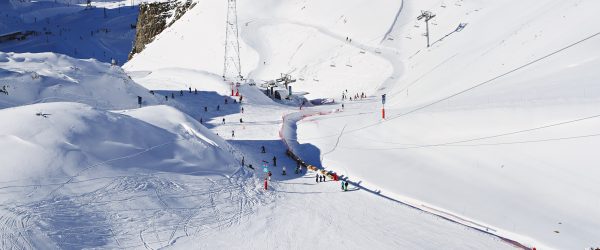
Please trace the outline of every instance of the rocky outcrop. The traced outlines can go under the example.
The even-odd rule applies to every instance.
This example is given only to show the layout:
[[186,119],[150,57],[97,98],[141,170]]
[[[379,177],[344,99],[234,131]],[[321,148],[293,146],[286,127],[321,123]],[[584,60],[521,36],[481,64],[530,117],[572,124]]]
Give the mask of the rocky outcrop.
[[136,54],[142,52],[145,46],[153,41],[155,37],[185,14],[187,11],[195,6],[195,2],[191,0],[174,0],[172,1],[166,2],[144,3],[140,5],[139,13],[136,26],[136,35],[132,49],[128,57],[129,60]]

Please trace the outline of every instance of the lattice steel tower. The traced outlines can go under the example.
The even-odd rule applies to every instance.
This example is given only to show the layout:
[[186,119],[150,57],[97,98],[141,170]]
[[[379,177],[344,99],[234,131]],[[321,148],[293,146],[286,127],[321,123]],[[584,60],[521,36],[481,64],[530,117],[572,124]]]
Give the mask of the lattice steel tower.
[[223,78],[233,80],[237,78],[242,79],[239,47],[239,43],[238,26],[237,19],[236,0],[228,0],[228,7],[226,27],[225,54],[224,52],[224,65]]

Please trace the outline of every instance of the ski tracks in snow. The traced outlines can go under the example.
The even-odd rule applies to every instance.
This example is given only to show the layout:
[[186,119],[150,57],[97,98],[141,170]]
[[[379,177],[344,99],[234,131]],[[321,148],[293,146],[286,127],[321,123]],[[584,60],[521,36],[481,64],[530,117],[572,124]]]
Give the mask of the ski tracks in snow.
[[[156,249],[174,244],[181,237],[195,236],[201,238],[239,223],[250,214],[254,212],[255,207],[266,199],[260,196],[253,178],[248,178],[249,173],[243,169],[230,177],[211,176],[208,182],[206,176],[197,176],[168,173],[128,175],[117,176],[110,178],[90,178],[86,180],[70,181],[62,184],[48,195],[37,193],[27,202],[0,207],[0,249],[27,249],[36,248],[30,244],[66,248],[106,247],[111,248],[139,248]],[[11,197],[31,193],[30,186],[13,192],[0,194],[0,199],[7,200]],[[82,174],[77,177],[83,179],[90,176]]]

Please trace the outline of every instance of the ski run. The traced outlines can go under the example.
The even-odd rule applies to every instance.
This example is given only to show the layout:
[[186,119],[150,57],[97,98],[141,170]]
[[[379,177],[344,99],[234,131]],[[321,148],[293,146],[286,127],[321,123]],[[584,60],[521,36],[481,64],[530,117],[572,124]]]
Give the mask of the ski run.
[[419,0],[226,0],[0,0],[0,249],[587,249],[600,249],[600,157],[600,52],[600,2],[592,0],[565,1],[557,0]]

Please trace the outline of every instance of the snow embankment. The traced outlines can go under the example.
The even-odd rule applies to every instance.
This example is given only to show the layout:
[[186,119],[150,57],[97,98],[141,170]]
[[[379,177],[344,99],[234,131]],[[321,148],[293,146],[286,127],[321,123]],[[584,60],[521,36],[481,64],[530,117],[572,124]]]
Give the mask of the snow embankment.
[[49,179],[76,177],[86,171],[93,171],[99,174],[114,171],[156,171],[221,175],[230,174],[234,171],[235,161],[227,151],[227,144],[191,118],[173,108],[162,106],[157,106],[122,112],[126,115],[95,109],[87,105],[74,103],[45,103],[0,110],[0,125],[2,137],[0,141],[0,148],[3,153],[2,176],[0,181],[5,182],[28,179],[37,182]]
[[99,109],[125,109],[138,107],[138,96],[142,97],[144,105],[157,104],[157,100],[147,90],[131,80],[120,67],[113,67],[108,64],[99,62],[93,59],[84,60],[72,58],[64,55],[49,53],[6,53],[0,52],[0,88],[6,86],[6,93],[0,93],[0,108],[5,108],[36,103],[66,101],[84,103]]

